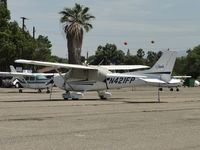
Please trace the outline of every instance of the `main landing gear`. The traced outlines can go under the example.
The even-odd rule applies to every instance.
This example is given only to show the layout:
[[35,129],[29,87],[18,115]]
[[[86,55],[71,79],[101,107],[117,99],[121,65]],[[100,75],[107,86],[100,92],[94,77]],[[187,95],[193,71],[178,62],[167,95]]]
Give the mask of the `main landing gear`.
[[64,99],[65,100],[72,99],[73,100],[77,100],[83,97],[85,95],[81,92],[75,92],[65,91],[67,92],[62,94],[64,95],[62,95]]
[[[176,89],[177,93],[179,90],[178,86]],[[174,91],[174,89],[172,88],[170,88],[170,91]]]
[[104,99],[108,99],[113,95],[109,92],[105,91],[98,91],[98,94],[100,98],[101,99],[106,100]]
[[[159,87],[161,88],[158,88],[159,91],[163,91],[163,88]],[[170,91],[174,91],[174,89],[173,88],[169,88]],[[180,91],[178,87],[176,89],[177,92]]]

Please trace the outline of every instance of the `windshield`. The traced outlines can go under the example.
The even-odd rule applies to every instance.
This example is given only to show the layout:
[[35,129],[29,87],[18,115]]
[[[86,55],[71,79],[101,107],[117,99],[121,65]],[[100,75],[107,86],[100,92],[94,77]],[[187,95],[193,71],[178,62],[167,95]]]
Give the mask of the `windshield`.
[[47,79],[46,76],[41,75],[37,75],[36,78],[36,80],[46,80]]

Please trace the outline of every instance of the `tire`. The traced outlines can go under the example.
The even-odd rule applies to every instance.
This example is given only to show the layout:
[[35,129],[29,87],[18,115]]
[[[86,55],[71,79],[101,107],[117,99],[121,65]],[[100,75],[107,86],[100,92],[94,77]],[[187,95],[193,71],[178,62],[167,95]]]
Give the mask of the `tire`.
[[16,88],[21,88],[21,86],[19,82],[18,81],[15,85]]
[[0,87],[2,87],[3,82],[1,78],[0,81]]

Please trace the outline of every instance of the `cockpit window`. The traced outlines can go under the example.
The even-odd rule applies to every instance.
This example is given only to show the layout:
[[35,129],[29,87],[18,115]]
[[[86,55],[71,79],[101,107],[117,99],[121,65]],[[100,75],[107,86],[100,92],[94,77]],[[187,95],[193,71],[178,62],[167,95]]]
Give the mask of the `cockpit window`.
[[47,79],[46,76],[41,75],[37,75],[36,78],[36,80],[46,80]]

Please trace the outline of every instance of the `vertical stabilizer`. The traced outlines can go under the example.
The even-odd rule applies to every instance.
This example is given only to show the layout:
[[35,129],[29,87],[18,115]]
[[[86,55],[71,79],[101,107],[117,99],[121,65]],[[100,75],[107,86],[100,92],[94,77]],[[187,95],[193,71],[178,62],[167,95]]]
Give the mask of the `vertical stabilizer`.
[[146,72],[144,73],[147,74],[158,75],[160,79],[165,80],[163,81],[169,82],[171,79],[172,70],[173,70],[176,59],[176,56],[177,52],[173,51],[164,51],[162,55],[159,60],[155,63],[153,67]]
[[11,72],[17,72],[15,68],[13,67],[15,66],[10,65],[10,68]]

